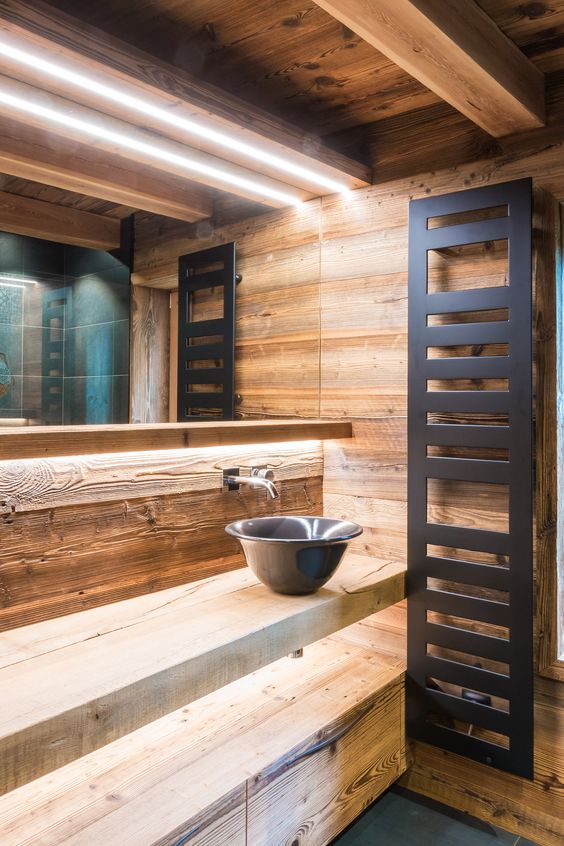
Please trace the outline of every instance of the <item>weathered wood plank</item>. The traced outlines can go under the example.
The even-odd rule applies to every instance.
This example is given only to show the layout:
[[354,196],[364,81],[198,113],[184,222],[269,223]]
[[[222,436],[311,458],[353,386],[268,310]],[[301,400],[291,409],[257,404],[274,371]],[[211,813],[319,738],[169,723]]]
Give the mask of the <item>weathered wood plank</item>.
[[[131,296],[130,376],[130,423],[156,423],[169,421],[169,404],[170,322],[170,293],[162,290],[133,286]],[[173,402],[177,393],[172,394]]]
[[[379,656],[369,628],[354,634],[349,628],[350,642],[323,640],[307,648],[296,672],[296,663],[285,658],[197,701],[53,773],[41,780],[0,798],[0,824],[6,846],[41,843],[45,846],[78,846],[78,842],[119,846],[125,836],[133,842],[169,846],[203,820],[219,822],[230,815],[228,797],[253,786],[257,775],[298,751],[309,751],[319,739],[319,731],[328,736],[366,712],[352,733],[363,738],[367,751],[379,742],[379,722],[372,720],[382,701],[389,701],[389,691],[402,686],[401,665],[390,664],[389,655]],[[239,846],[226,822],[224,829],[207,828],[193,836],[195,844]],[[385,782],[385,773],[379,769],[370,780],[371,790],[379,779]],[[392,750],[390,764],[392,771],[402,750]],[[146,815],[146,807],[158,809],[158,813]],[[336,778],[334,789],[340,790],[341,780]],[[223,813],[210,813],[211,808],[223,809]]]
[[[0,734],[5,777],[3,791],[9,790],[101,746],[295,650],[404,598],[404,567],[350,554],[327,587],[311,597],[288,597],[276,595],[250,577],[247,569],[224,580],[225,592],[206,600],[206,581],[164,594],[156,612],[138,617],[135,599],[115,606],[114,623],[94,639],[77,632],[76,642],[5,666],[0,672],[10,696],[3,710]],[[82,614],[84,625],[96,626],[96,610]],[[34,626],[29,634],[33,644],[37,644],[41,627]],[[65,685],[52,686],[53,675],[64,675]],[[50,623],[45,623],[46,639],[49,643]],[[124,661],[116,661],[116,655],[124,655]]]
[[232,445],[274,443],[288,441],[318,440],[350,437],[351,427],[349,422],[313,419],[309,420],[278,420],[253,421],[146,424],[131,424],[35,427],[17,430],[8,427],[0,428],[0,459],[53,457],[151,450],[196,448]]
[[120,245],[120,220],[106,215],[100,215],[15,194],[0,191],[0,227],[5,231],[47,240],[105,251],[116,250]]

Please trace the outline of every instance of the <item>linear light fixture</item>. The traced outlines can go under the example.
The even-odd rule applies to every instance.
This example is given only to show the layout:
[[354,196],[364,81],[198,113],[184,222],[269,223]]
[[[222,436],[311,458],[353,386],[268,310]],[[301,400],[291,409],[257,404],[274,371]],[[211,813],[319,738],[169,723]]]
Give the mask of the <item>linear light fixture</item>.
[[281,157],[220,131],[204,125],[197,121],[176,115],[172,112],[106,84],[98,82],[95,78],[89,77],[0,40],[0,55],[27,66],[86,91],[90,94],[94,93],[104,99],[109,100],[138,113],[153,117],[160,122],[183,130],[190,134],[210,141],[229,150],[236,151],[252,160],[262,162],[280,171],[306,180],[337,193],[345,193],[349,191],[348,186],[343,183]]
[[301,205],[302,201],[294,196],[267,186],[257,181],[236,175],[217,167],[193,160],[189,156],[178,154],[160,147],[156,144],[143,141],[123,133],[100,126],[89,120],[85,120],[9,93],[0,89],[0,102],[20,112],[33,115],[55,124],[69,127],[84,135],[109,141],[117,146],[137,152],[154,159],[172,164],[190,173],[199,173],[234,187],[238,187],[264,197],[273,199],[288,205]]
[[36,285],[38,280],[23,277],[8,275],[0,275],[0,284],[2,287],[6,287],[24,289],[26,285]]

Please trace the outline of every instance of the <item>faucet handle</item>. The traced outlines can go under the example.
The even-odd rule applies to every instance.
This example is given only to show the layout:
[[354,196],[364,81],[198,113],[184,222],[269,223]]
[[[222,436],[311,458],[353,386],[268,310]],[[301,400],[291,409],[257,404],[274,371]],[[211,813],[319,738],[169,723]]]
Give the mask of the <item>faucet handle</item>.
[[274,471],[266,466],[255,466],[251,468],[251,476],[257,477],[263,479],[270,481],[274,481]]

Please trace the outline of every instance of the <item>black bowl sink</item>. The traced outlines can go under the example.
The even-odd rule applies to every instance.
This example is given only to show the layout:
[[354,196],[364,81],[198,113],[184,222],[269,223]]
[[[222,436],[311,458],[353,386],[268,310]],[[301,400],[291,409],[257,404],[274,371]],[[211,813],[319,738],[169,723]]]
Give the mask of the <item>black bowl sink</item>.
[[281,516],[277,517],[264,517],[237,521],[226,526],[226,532],[240,541],[248,564],[259,580],[274,591],[281,594],[300,595],[314,593],[328,581],[335,572],[342,559],[350,540],[362,533],[362,529],[357,523],[323,517],[301,516]]

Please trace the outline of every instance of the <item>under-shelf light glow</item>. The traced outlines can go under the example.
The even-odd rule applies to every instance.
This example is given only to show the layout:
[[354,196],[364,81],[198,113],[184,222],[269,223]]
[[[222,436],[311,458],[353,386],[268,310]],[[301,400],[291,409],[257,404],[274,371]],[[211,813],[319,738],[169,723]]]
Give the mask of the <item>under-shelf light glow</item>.
[[204,125],[197,121],[176,115],[172,112],[89,77],[0,40],[0,55],[42,72],[102,98],[117,103],[121,106],[156,119],[160,122],[183,130],[190,134],[210,141],[229,150],[233,150],[253,160],[262,162],[278,170],[337,193],[346,193],[349,189],[347,185],[254,145],[245,142],[225,133]]
[[162,148],[157,145],[140,140],[126,134],[100,126],[91,121],[78,118],[66,113],[0,90],[0,102],[20,112],[33,115],[55,124],[71,128],[84,135],[108,141],[119,147],[141,153],[148,157],[174,165],[190,173],[199,173],[221,181],[228,185],[289,205],[301,205],[302,201],[295,196],[264,185],[262,183],[233,174],[218,167],[207,165],[190,158]]

